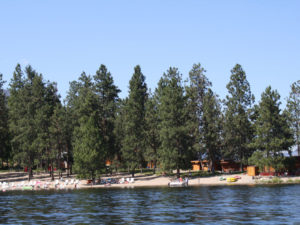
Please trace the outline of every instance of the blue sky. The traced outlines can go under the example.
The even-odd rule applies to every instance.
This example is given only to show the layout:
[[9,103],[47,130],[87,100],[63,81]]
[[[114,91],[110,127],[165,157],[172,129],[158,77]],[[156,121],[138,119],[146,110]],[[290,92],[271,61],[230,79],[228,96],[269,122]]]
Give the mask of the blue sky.
[[229,81],[230,71],[236,63],[241,64],[246,73],[257,102],[265,89],[269,84],[281,94],[281,99],[284,104],[292,83],[300,79],[300,1],[253,0],[237,1],[192,0],[178,1],[174,0],[90,1],[66,1],[40,1],[2,0],[0,4],[0,71],[8,82],[11,78],[14,68],[18,62],[24,66],[29,63],[48,80],[57,82],[60,93],[64,99],[69,86],[69,82],[77,79],[82,71],[93,75],[101,64],[105,64],[111,72],[118,87],[122,90],[121,97],[128,96],[128,84],[133,72],[134,65],[140,64],[148,85],[153,91],[163,73],[171,66],[178,67],[185,79],[194,63],[200,62],[207,71],[206,75],[212,81],[214,90],[223,99],[227,93],[226,85]]

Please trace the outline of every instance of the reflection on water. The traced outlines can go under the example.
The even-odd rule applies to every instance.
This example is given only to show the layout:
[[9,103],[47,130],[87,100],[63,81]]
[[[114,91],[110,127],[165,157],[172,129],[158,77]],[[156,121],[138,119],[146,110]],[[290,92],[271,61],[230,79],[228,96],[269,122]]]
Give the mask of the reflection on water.
[[117,224],[180,224],[184,223],[197,224],[300,224],[300,185],[295,185],[281,186],[247,186],[203,187],[175,188],[142,188],[120,189],[90,189],[70,191],[40,191],[36,192],[30,191],[0,193],[0,223],[21,224]]

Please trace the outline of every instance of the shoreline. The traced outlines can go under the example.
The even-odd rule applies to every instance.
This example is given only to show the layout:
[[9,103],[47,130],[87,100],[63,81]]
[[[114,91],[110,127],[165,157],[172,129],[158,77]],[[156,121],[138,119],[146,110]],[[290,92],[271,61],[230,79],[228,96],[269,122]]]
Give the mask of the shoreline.
[[[16,181],[13,178],[11,182],[3,182],[4,178],[0,179],[0,191],[4,192],[9,191],[22,191],[26,190],[30,191],[49,190],[74,190],[96,188],[111,188],[115,189],[122,188],[139,188],[164,187],[168,187],[168,183],[172,180],[171,177],[167,177],[154,175],[146,175],[140,174],[133,179],[135,179],[133,183],[112,184],[108,185],[104,184],[87,184],[87,180],[79,180],[74,178],[65,178],[62,180],[57,180],[51,181],[50,177],[45,178],[45,175],[37,176],[33,178],[30,182],[24,180]],[[218,186],[258,186],[262,185],[295,184],[300,184],[300,177],[262,177],[259,179],[254,179],[250,176],[243,174],[239,175],[240,179],[235,182],[227,182],[226,180],[220,180],[221,176],[224,179],[230,177],[234,177],[234,175],[218,175],[210,177],[198,177],[190,179],[187,185],[191,187]],[[103,177],[103,179],[107,179],[112,178],[119,179],[123,178],[121,176],[113,177]],[[10,180],[7,177],[6,180]]]

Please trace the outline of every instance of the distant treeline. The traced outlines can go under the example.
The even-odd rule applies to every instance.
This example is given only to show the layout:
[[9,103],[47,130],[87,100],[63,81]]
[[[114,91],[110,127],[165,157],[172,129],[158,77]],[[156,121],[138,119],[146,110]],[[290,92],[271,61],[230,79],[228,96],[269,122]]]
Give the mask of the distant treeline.
[[197,159],[209,159],[211,172],[216,161],[222,159],[229,159],[241,162],[241,169],[244,164],[254,164],[260,166],[271,166],[279,171],[283,166],[283,150],[290,152],[292,146],[296,145],[300,153],[300,79],[292,84],[286,107],[282,112],[280,108],[280,94],[268,86],[262,94],[260,101],[256,104],[244,71],[239,63],[233,68],[227,86],[228,94],[223,101],[212,90],[212,84],[206,76],[206,70],[199,64],[194,64],[189,73],[188,82],[183,82],[182,75],[177,68],[171,67],[162,75],[153,93],[148,90],[140,65],[135,67],[129,85],[129,95],[124,99],[117,97],[120,91],[115,84],[112,76],[105,66],[101,65],[94,75],[88,75],[83,72],[77,81],[71,81],[66,99],[62,102],[57,91],[56,83],[45,80],[42,75],[29,66],[22,70],[21,66],[17,65],[9,85],[8,94],[3,88],[4,82],[0,73],[0,159],[12,166],[28,167],[29,179],[33,168],[47,169],[60,168],[62,161],[68,161],[72,170],[80,175],[93,178],[105,168],[105,161],[110,160],[112,169],[128,169],[134,175],[135,169],[146,167],[150,161],[154,167],[166,172],[190,168],[190,161]]

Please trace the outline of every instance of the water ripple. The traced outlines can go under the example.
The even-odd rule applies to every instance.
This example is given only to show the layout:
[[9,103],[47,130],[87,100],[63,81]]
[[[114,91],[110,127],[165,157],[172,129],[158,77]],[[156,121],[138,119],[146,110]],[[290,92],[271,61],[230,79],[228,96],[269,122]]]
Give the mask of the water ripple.
[[38,191],[8,192],[0,193],[0,224],[7,224],[120,224],[236,224],[300,224],[300,185],[262,186],[253,187],[249,186],[211,187],[167,188],[144,188],[122,189],[92,189],[68,191]]

